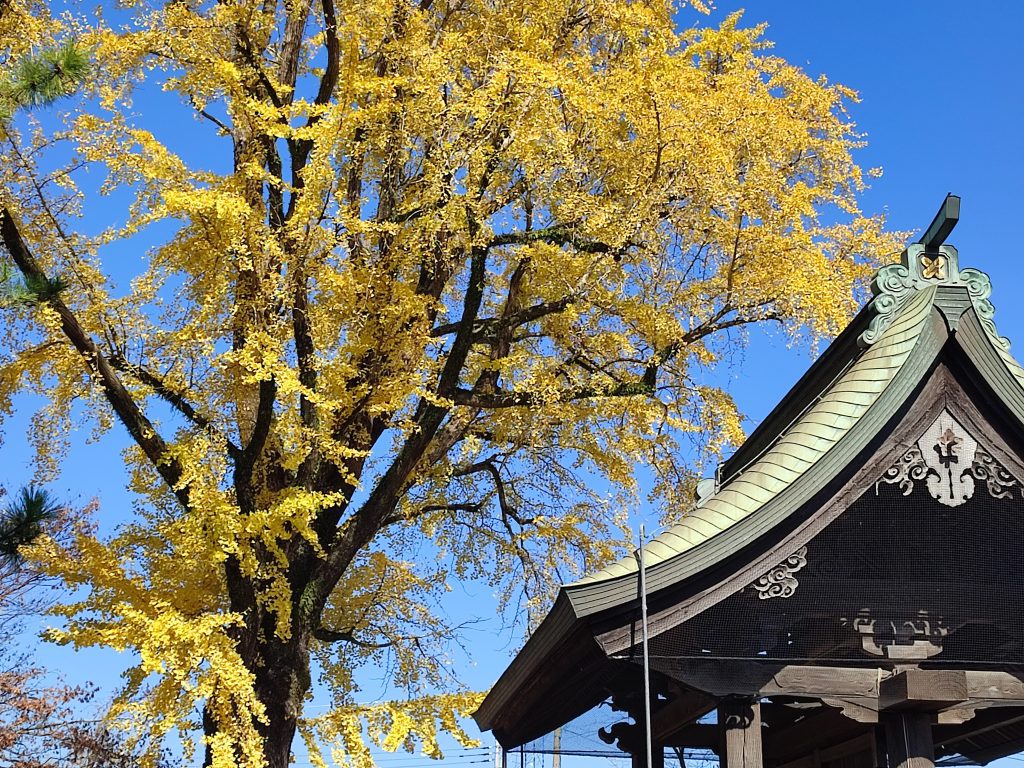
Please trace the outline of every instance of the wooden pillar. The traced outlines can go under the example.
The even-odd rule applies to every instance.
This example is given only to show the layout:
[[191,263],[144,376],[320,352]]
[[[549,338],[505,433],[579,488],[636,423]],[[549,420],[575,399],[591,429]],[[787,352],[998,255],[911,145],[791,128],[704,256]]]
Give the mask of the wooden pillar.
[[720,753],[722,768],[762,768],[763,763],[762,750],[761,717],[759,702],[746,699],[726,698],[719,703],[718,720],[722,736],[723,746]]
[[[646,748],[646,744],[638,745],[635,750],[631,752],[631,768],[647,768]],[[665,763],[664,758],[664,747],[655,742],[652,753],[651,768],[664,768]]]
[[[630,753],[632,768],[647,768],[647,744],[644,742],[636,745],[636,749]],[[665,746],[655,741],[653,752],[650,757],[650,768],[665,768]]]
[[934,748],[930,713],[917,711],[905,711],[886,714],[881,718],[884,729],[886,756],[888,768],[934,768]]

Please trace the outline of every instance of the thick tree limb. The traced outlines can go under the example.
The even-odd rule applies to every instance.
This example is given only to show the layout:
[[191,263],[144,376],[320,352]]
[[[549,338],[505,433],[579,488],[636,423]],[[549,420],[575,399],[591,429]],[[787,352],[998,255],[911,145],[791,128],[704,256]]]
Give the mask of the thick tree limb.
[[548,228],[499,234],[490,240],[488,247],[498,247],[508,245],[525,245],[537,242],[542,242],[560,245],[570,245],[578,251],[586,253],[603,253],[620,252],[628,248],[628,244],[616,249],[606,243],[581,237],[574,227],[569,225],[556,225]]
[[184,395],[170,388],[162,378],[143,367],[129,362],[119,355],[110,356],[110,364],[114,369],[128,374],[152,390],[159,397],[173,407],[176,411],[202,430],[215,434],[219,438],[223,440],[230,455],[235,459],[241,450],[205,415],[199,412],[187,399]]
[[[552,302],[542,302],[498,318],[487,318],[476,321],[473,328],[474,336],[478,340],[506,329],[514,329],[545,316],[561,312],[576,301],[576,296],[566,296]],[[431,330],[431,336],[437,338],[457,332],[460,328],[463,320],[438,326]]]
[[642,395],[647,396],[654,394],[654,386],[645,372],[645,376],[639,380],[623,383],[614,387],[603,389],[598,387],[588,386],[569,389],[555,396],[533,392],[511,392],[507,391],[481,392],[458,388],[451,396],[456,405],[490,409],[518,407],[533,407],[556,403],[566,403],[595,398],[625,397]]
[[260,59],[256,54],[248,37],[243,34],[238,38],[238,49],[257,77],[264,89],[267,97],[278,110],[284,106],[284,102],[264,70]]
[[259,382],[257,411],[251,434],[236,462],[236,479],[242,480],[246,488],[254,467],[267,442],[273,419],[274,405],[277,393],[277,385],[273,379],[264,379]]
[[363,641],[356,638],[353,630],[336,631],[321,627],[313,632],[313,636],[318,640],[329,643],[344,642],[356,645],[363,648],[374,649],[380,649],[394,646],[396,641],[389,641],[380,643]]
[[[114,368],[79,322],[77,318],[58,295],[50,295],[45,300],[60,317],[62,331],[83,358],[90,371],[96,375],[105,396],[123,425],[182,505],[189,508],[189,491],[187,486],[181,486],[182,470],[178,460],[168,455],[167,445],[155,428],[123,385]],[[0,211],[0,239],[27,283],[47,284],[49,279],[23,239],[12,214],[5,206]]]
[[322,105],[327,104],[330,100],[337,84],[340,68],[340,45],[337,32],[337,23],[334,0],[321,0],[324,16],[324,30],[327,64],[320,82],[315,100],[315,104]]
[[[316,390],[318,376],[315,361],[316,352],[308,312],[308,289],[305,275],[300,268],[294,278],[293,302],[291,312],[292,324],[300,382],[304,388],[311,392]],[[300,418],[303,425],[315,435],[318,423],[318,415],[316,407],[304,391],[300,396]],[[313,451],[300,468],[301,481],[305,486],[311,481],[318,462],[319,451]]]
[[291,103],[294,97],[294,87],[297,79],[299,60],[305,30],[312,7],[312,0],[300,0],[285,5],[289,12],[286,19],[284,31],[280,44],[280,53],[278,59],[277,79],[286,89],[286,103]]

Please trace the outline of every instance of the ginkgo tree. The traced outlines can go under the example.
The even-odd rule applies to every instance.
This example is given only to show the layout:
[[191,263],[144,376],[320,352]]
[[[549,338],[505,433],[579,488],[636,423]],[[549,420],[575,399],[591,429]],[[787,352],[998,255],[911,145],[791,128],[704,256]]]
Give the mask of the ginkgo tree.
[[[549,597],[551,583],[608,559],[620,534],[619,502],[637,491],[636,467],[648,467],[667,515],[685,513],[692,473],[688,440],[717,451],[741,435],[730,397],[703,382],[705,371],[742,342],[743,325],[774,320],[794,334],[828,334],[856,308],[854,288],[895,242],[857,208],[863,175],[851,155],[861,141],[844,109],[856,96],[771,56],[761,34],[732,15],[718,28],[699,28],[700,16],[664,1],[592,0],[263,0],[141,0],[89,14],[53,10],[42,0],[1,0],[0,57],[9,72],[45,48],[73,43],[88,53],[91,68],[77,96],[44,117],[23,110],[4,123],[0,146],[0,240],[28,295],[5,306],[0,355],[0,405],[7,413],[26,391],[44,398],[32,426],[40,481],[58,472],[69,433],[81,423],[131,436],[124,461],[140,505],[114,536],[102,539],[83,531],[70,546],[46,538],[30,552],[35,561],[76,589],[56,640],[136,651],[138,660],[112,714],[158,739],[172,729],[201,734],[208,765],[285,768],[300,729],[316,759],[325,743],[337,758],[368,763],[367,741],[390,749],[414,744],[434,755],[441,729],[463,738],[458,722],[479,698],[461,687],[444,654],[458,632],[437,609],[457,579],[490,583],[505,609],[529,611]],[[160,89],[208,130],[199,161],[174,153],[163,118],[139,107]],[[384,668],[400,702],[359,705],[358,669]],[[329,715],[307,718],[303,709],[318,672],[334,698]],[[92,195],[130,197],[121,215],[100,223],[88,217]],[[133,251],[142,231],[167,234],[147,252]]]

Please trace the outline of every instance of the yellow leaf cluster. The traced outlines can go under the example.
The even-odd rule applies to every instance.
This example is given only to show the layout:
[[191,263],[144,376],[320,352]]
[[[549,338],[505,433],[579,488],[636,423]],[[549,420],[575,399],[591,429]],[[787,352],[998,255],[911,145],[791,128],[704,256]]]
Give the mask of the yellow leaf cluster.
[[[111,12],[54,17],[43,3],[8,0],[0,17],[0,62],[11,62],[42,40],[75,36],[94,53],[94,72],[78,100],[52,117],[24,116],[0,129],[0,211],[10,216],[39,270],[68,283],[59,298],[3,307],[6,332],[0,340],[0,414],[7,416],[25,394],[41,399],[32,429],[40,480],[57,475],[73,431],[88,428],[97,440],[119,422],[133,439],[124,461],[140,504],[129,522],[105,541],[84,532],[69,550],[44,541],[33,556],[83,595],[62,609],[61,641],[134,650],[140,659],[116,711],[146,728],[195,730],[202,709],[216,725],[206,737],[217,767],[261,765],[273,738],[297,724],[315,671],[323,672],[338,710],[305,726],[307,739],[337,742],[341,758],[363,767],[372,756],[363,742],[435,752],[437,728],[453,732],[477,699],[452,689],[446,653],[459,629],[442,619],[445,593],[460,579],[478,579],[528,623],[541,613],[557,583],[604,564],[620,547],[627,511],[638,503],[638,467],[655,476],[655,502],[667,516],[685,514],[696,471],[741,438],[741,419],[728,393],[706,385],[706,372],[742,346],[744,326],[766,321],[813,340],[837,332],[856,308],[874,263],[897,249],[897,238],[857,206],[864,179],[853,155],[862,142],[846,110],[857,97],[772,55],[762,29],[732,14],[717,28],[676,29],[673,3],[617,0],[363,0],[359,3],[134,2]],[[424,698],[372,708],[358,706],[361,667],[393,669],[388,684]],[[186,139],[161,119],[165,108],[196,121]]]

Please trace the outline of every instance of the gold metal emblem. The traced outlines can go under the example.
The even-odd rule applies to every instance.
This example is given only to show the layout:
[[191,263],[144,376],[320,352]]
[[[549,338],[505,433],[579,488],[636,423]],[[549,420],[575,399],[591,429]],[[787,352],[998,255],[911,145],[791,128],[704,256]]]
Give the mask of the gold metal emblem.
[[922,276],[926,279],[930,279],[945,280],[947,276],[946,273],[946,257],[943,255],[938,255],[931,257],[925,254],[921,254]]

